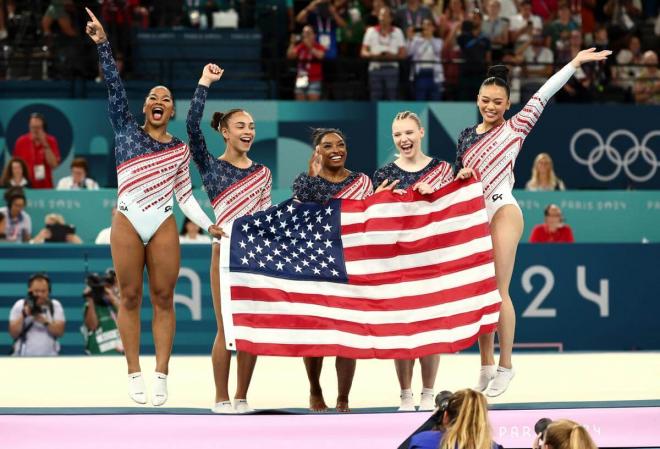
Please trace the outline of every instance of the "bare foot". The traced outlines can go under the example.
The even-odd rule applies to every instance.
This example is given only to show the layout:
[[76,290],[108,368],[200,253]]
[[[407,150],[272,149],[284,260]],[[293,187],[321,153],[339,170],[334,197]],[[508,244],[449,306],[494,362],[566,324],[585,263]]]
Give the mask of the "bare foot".
[[343,401],[337,400],[336,409],[337,412],[345,413],[349,413],[351,412],[348,401]]
[[310,405],[309,407],[310,411],[315,412],[325,412],[328,408],[324,400],[322,393],[318,394],[310,394],[310,398],[309,401]]

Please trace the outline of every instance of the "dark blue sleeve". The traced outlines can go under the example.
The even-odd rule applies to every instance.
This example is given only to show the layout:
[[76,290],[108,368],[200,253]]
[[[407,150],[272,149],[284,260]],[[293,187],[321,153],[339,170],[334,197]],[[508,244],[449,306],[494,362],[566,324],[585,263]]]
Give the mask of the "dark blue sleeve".
[[202,176],[210,170],[212,157],[208,152],[204,136],[200,126],[203,115],[206,100],[208,92],[207,86],[198,85],[192,98],[186,122],[187,133],[189,140],[189,146],[193,159],[197,166]]
[[109,101],[109,116],[113,129],[116,134],[123,134],[129,127],[137,125],[129,109],[127,97],[115,62],[109,42],[107,41],[97,46],[99,57],[99,61],[106,85],[108,89]]
[[[376,170],[373,175],[372,180],[373,187],[375,192],[378,187],[384,180],[388,179],[387,177],[386,166]],[[393,181],[390,178],[389,182]]]
[[293,193],[293,197],[303,202],[310,201],[310,199],[308,198],[310,190],[312,190],[311,181],[310,183],[311,178],[305,173],[300,173],[295,179],[292,187]]
[[457,174],[463,167],[463,163],[462,158],[464,153],[465,137],[470,128],[466,128],[460,133],[457,144],[457,148],[456,159],[454,165],[454,173]]

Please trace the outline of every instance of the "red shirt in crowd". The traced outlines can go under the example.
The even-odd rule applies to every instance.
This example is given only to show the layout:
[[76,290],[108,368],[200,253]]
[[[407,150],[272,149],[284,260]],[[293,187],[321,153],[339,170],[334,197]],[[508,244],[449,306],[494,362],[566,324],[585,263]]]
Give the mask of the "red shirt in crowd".
[[[309,82],[313,82],[322,81],[323,77],[321,60],[316,58],[312,53],[310,48],[309,48],[303,43],[299,43],[294,49],[299,63],[298,68],[299,73],[302,71],[307,73]],[[316,41],[313,45],[314,50],[325,52],[325,48]]]
[[546,224],[538,224],[533,229],[531,233],[529,243],[574,243],[574,237],[571,229],[568,225],[564,225],[556,229],[555,232],[551,232]]
[[541,17],[544,22],[555,16],[557,12],[559,4],[558,0],[531,0],[532,8],[532,13]]
[[[34,141],[30,133],[26,133],[18,138],[15,144],[13,155],[23,160],[26,164],[28,168],[28,175],[32,188],[53,188],[52,171],[46,160],[44,147],[39,143]],[[52,135],[46,134],[46,138],[50,147],[59,164],[61,159],[59,149],[56,138]],[[35,174],[36,167],[36,174],[41,179],[36,179]]]

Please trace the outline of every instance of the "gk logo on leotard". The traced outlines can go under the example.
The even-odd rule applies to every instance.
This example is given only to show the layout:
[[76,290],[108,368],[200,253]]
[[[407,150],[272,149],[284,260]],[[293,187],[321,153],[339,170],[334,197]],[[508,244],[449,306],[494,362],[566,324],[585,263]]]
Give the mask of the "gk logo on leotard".
[[494,194],[492,197],[492,201],[494,201],[501,200],[503,196],[503,194]]
[[172,206],[169,206],[169,205],[165,207],[164,212],[167,213],[171,211],[172,210]]
[[[597,131],[589,128],[584,128],[575,133],[571,140],[570,147],[571,154],[575,161],[582,165],[586,165],[594,178],[603,182],[611,181],[619,175],[622,169],[630,180],[637,182],[646,182],[653,177],[660,166],[658,158],[654,152],[648,145],[652,138],[660,136],[660,130],[649,131],[640,142],[636,135],[626,129],[618,129],[611,133],[605,141]],[[580,156],[576,147],[577,141],[584,136],[591,136],[595,141],[596,145],[592,146],[586,157]],[[643,174],[634,173],[630,167],[637,162],[640,156],[643,163],[649,167]],[[602,173],[597,170],[605,170],[604,165],[599,163],[604,155],[608,160],[608,164],[615,166],[611,172]],[[619,142],[627,140],[631,142],[630,146],[622,148],[621,152],[612,145],[615,139]]]

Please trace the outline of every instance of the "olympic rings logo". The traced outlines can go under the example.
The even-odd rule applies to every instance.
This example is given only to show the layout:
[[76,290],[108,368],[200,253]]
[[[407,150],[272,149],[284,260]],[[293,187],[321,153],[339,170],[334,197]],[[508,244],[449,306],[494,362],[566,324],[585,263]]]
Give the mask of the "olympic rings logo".
[[[611,133],[605,141],[597,131],[589,128],[584,128],[575,133],[570,142],[570,152],[575,161],[582,165],[586,165],[594,178],[600,181],[605,182],[615,179],[623,169],[629,179],[639,183],[648,181],[655,175],[660,165],[657,156],[648,146],[649,141],[655,137],[660,136],[660,130],[655,130],[646,134],[641,143],[633,133],[624,129],[617,130]],[[577,141],[584,136],[590,136],[595,139],[596,145],[589,152],[586,158],[580,156],[576,148]],[[639,175],[631,171],[630,166],[637,161],[640,156],[650,167],[646,174]],[[596,171],[595,165],[601,161],[604,155],[615,168],[609,173],[602,174]],[[623,156],[611,144],[617,138],[627,138],[633,144],[625,150]]]

